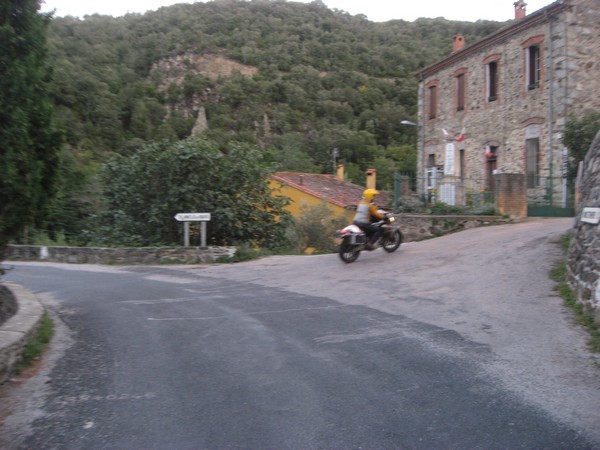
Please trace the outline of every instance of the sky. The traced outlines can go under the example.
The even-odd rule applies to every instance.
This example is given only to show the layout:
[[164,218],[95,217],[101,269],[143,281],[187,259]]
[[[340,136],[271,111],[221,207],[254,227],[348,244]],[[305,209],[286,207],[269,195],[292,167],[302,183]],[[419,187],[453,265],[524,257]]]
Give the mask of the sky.
[[[370,21],[381,22],[396,19],[402,19],[408,21],[413,21],[420,17],[426,17],[430,18],[443,17],[449,20],[471,21],[484,20],[506,21],[514,18],[514,0],[322,0],[328,8],[347,12],[353,15],[364,14]],[[44,0],[41,11],[49,11],[56,10],[55,16],[65,16],[69,15],[82,18],[95,13],[117,17],[130,13],[142,13],[178,3],[196,3],[196,1],[174,0],[98,0],[94,1],[72,0]],[[528,14],[536,11],[552,3],[552,0],[526,0]],[[287,0],[309,3],[313,0]]]

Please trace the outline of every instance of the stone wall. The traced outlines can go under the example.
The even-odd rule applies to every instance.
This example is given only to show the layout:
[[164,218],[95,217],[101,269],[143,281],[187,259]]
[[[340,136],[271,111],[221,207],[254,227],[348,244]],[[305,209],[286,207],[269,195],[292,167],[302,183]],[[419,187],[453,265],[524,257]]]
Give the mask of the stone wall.
[[526,176],[522,174],[515,174],[501,173],[494,176],[495,207],[498,214],[505,215],[512,218],[522,218],[527,217],[527,191]]
[[441,236],[447,234],[477,227],[514,222],[510,219],[496,216],[477,216],[455,215],[416,215],[402,214],[397,216],[397,220],[404,237],[405,242],[417,241]]
[[581,214],[584,207],[600,207],[600,131],[596,137],[584,161],[584,172],[581,182],[581,199],[577,209],[577,217],[568,254],[567,272],[569,280],[577,295],[577,299],[587,311],[594,315],[597,322],[600,323],[600,224],[592,224],[581,221]]
[[43,317],[44,309],[42,305],[32,293],[18,285],[10,283],[3,284],[18,300],[18,312],[0,326],[0,385],[8,379],[14,374],[17,366],[22,359],[23,355],[23,351],[29,339],[35,334],[41,323]]
[[233,257],[236,251],[235,247],[209,247],[205,248],[193,247],[156,247],[122,248],[75,247],[59,246],[53,247],[45,246],[9,245],[7,249],[7,260],[42,261],[68,263],[108,264],[196,264],[214,262],[220,257]]

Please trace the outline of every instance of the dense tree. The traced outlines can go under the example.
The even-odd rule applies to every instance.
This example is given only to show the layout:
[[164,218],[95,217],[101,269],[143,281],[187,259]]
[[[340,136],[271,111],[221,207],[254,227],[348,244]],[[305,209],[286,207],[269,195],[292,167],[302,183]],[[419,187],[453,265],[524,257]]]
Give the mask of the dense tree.
[[34,0],[3,0],[0,5],[0,261],[3,247],[11,239],[17,237],[26,226],[37,223],[44,217],[47,204],[54,191],[54,182],[57,169],[57,153],[60,146],[59,134],[52,127],[52,105],[49,99],[49,87],[50,74],[47,63],[46,42],[46,30],[50,17],[38,13],[40,1]]
[[568,148],[570,156],[567,164],[568,178],[574,180],[577,174],[579,162],[583,161],[596,135],[600,129],[600,113],[596,112],[587,115],[581,119],[571,118],[566,124],[563,139],[563,144]]
[[203,138],[190,138],[184,141],[146,144],[131,156],[115,155],[106,162],[101,171],[106,205],[100,234],[107,243],[125,245],[155,245],[160,244],[177,245],[181,243],[181,225],[174,220],[175,214],[183,212],[210,212],[212,216],[208,229],[210,245],[223,245],[248,242],[255,242],[264,246],[276,246],[281,244],[288,215],[283,209],[287,202],[283,197],[272,196],[268,183],[269,168],[265,163],[262,152],[245,144],[231,143],[226,152],[222,151],[216,142]]

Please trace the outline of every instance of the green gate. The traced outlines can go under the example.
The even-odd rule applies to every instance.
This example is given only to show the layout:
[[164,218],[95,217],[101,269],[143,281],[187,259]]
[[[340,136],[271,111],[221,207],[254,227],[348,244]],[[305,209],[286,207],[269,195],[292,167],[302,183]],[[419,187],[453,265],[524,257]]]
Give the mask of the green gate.
[[574,192],[574,181],[566,178],[558,177],[551,178],[547,177],[528,177],[527,181],[528,195],[528,202],[527,215],[530,217],[575,217]]

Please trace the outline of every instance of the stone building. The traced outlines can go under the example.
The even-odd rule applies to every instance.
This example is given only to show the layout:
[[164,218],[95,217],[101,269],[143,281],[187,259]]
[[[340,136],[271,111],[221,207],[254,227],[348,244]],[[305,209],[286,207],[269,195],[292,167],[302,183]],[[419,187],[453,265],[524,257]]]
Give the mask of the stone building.
[[600,108],[600,0],[559,0],[536,12],[526,15],[526,3],[521,0],[514,2],[515,18],[503,28],[479,41],[468,45],[460,34],[454,37],[453,52],[445,58],[419,71],[418,153],[419,187],[420,194],[435,192],[438,201],[459,205],[468,203],[474,194],[493,193],[499,173],[519,176],[527,193],[525,197],[532,213],[532,206],[548,207],[556,213],[560,208],[573,207],[572,185],[565,177],[564,169],[568,151],[561,142],[564,126],[570,117],[580,118]]

